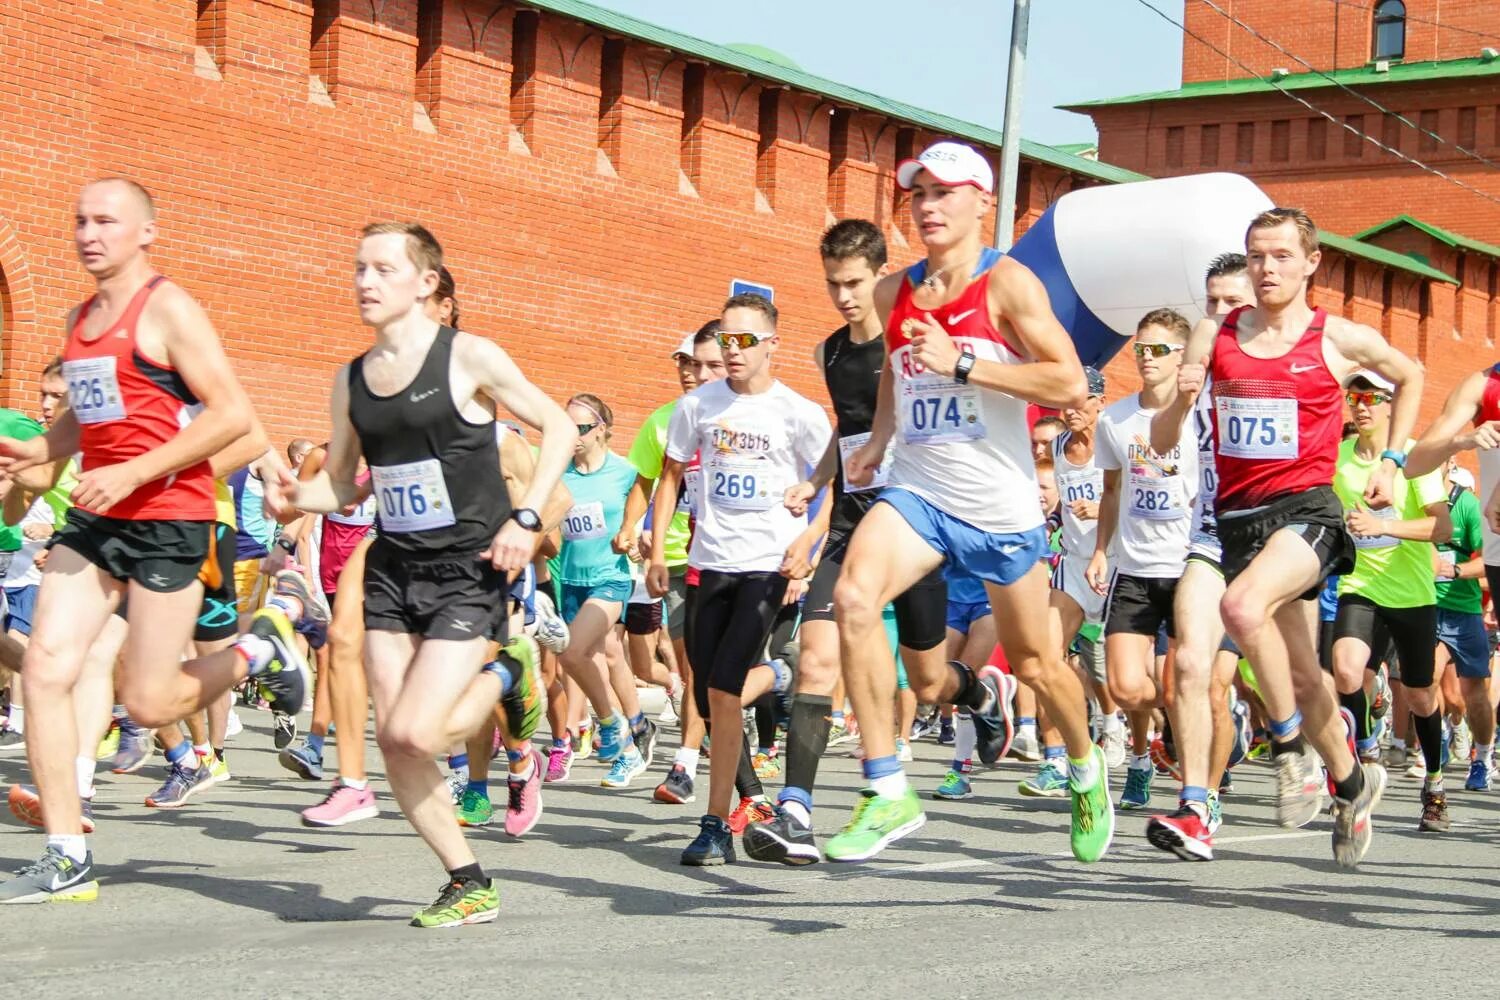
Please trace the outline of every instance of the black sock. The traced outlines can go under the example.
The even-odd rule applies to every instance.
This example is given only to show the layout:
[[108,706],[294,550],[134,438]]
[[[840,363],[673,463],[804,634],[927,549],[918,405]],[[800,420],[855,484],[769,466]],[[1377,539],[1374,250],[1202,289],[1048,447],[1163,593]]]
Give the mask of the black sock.
[[1341,707],[1348,709],[1352,714],[1355,722],[1355,736],[1357,741],[1367,740],[1370,735],[1368,701],[1364,688],[1360,687],[1353,694],[1339,694],[1339,700]]
[[761,698],[754,705],[758,748],[771,748],[774,744],[776,729],[775,715],[772,703],[772,697],[768,695]]
[[785,781],[786,788],[800,788],[810,794],[814,790],[819,762],[827,747],[831,726],[832,697],[797,694],[793,698],[787,739]]
[[448,871],[453,882],[475,882],[487,887],[491,884],[484,874],[478,862]]
[[949,660],[948,667],[957,677],[957,690],[953,699],[953,704],[981,712],[985,710],[992,696],[990,691],[979,679],[974,671],[961,661]]
[[1347,802],[1352,802],[1362,790],[1364,783],[1363,768],[1356,759],[1355,765],[1350,774],[1345,779],[1334,781],[1334,793],[1340,799]]
[[1414,726],[1423,754],[1427,774],[1439,773],[1441,769],[1442,735],[1442,718],[1440,712],[1435,711],[1429,716],[1420,716],[1413,713]]
[[221,747],[214,747],[213,751],[220,762],[227,762],[224,749]]
[[760,779],[755,773],[749,743],[748,736],[741,731],[742,739],[742,749],[736,775],[736,787],[741,797],[753,798],[763,796],[764,792]]
[[1304,749],[1304,742],[1300,733],[1287,741],[1280,741],[1272,737],[1271,741],[1273,757],[1288,753],[1302,753]]

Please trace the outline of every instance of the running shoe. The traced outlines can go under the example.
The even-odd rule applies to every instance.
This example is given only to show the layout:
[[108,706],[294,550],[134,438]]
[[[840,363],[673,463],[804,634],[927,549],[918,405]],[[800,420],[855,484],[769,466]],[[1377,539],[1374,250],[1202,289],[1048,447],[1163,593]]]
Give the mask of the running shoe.
[[549,749],[544,780],[547,783],[559,783],[566,782],[570,776],[573,757],[573,752],[571,746],[565,744],[561,746],[554,746]]
[[210,784],[215,785],[232,780],[232,775],[226,761],[221,758],[216,754],[211,753],[206,757],[200,757],[200,768],[207,768],[210,775]]
[[1301,828],[1321,812],[1323,792],[1322,770],[1309,749],[1299,753],[1283,753],[1273,757],[1277,780],[1276,816],[1278,824],[1285,829]]
[[1029,730],[1018,734],[1013,742],[1009,757],[1026,762],[1039,762],[1043,756],[1039,740],[1034,730]]
[[597,759],[603,763],[611,763],[621,756],[631,744],[629,728],[623,723],[618,721],[613,725],[602,724],[598,727],[599,741],[596,751]]
[[1382,753],[1381,764],[1389,772],[1399,772],[1404,770],[1407,765],[1408,757],[1406,749],[1392,744],[1385,747]]
[[1424,786],[1421,795],[1422,810],[1418,830],[1424,832],[1447,832],[1450,828],[1450,820],[1446,803],[1446,794],[1442,791],[1434,791]]
[[[956,741],[956,733],[954,724],[951,718],[944,717],[940,722],[937,741],[940,746],[953,746]],[[1015,755],[1014,742],[1011,755]],[[1019,741],[1019,735],[1016,740]]]
[[0,754],[20,753],[24,754],[26,747],[24,735],[20,732],[10,728],[8,724],[0,728]]
[[322,803],[301,811],[303,825],[311,827],[338,827],[378,816],[379,810],[374,792],[368,785],[363,789],[357,789],[338,780]]
[[1471,791],[1488,791],[1491,787],[1491,777],[1492,761],[1477,756],[1471,763],[1467,779],[1465,785],[1465,789]]
[[1182,772],[1173,752],[1159,736],[1151,741],[1149,748],[1149,756],[1157,771],[1179,783],[1183,781]]
[[[256,611],[250,623],[249,634],[265,640],[271,644],[274,653],[265,668],[254,676],[258,690],[270,704],[273,711],[293,715],[302,709],[308,689],[309,669],[297,646],[293,629],[285,614],[280,609],[267,606]],[[277,745],[278,751],[289,744],[295,733],[293,728],[293,735]]]
[[1210,790],[1208,794],[1208,815],[1207,826],[1210,835],[1216,834],[1223,823],[1223,813],[1220,795]]
[[1228,761],[1228,767],[1233,767],[1244,761],[1248,755],[1253,742],[1253,733],[1250,718],[1250,709],[1248,703],[1236,698],[1231,708],[1231,721],[1234,733],[1234,739]]
[[152,808],[165,809],[181,808],[193,794],[212,785],[212,778],[207,768],[197,767],[190,770],[176,763],[170,770],[167,778],[160,788],[145,799],[145,805]]
[[1146,832],[1147,840],[1154,846],[1187,861],[1210,861],[1213,857],[1212,834],[1204,820],[1195,809],[1184,803],[1172,814],[1155,816],[1148,822]]
[[930,735],[939,728],[937,721],[931,716],[920,716],[913,721],[910,739],[913,743]]
[[542,686],[537,665],[539,654],[536,642],[528,636],[520,635],[508,642],[499,653],[513,677],[511,689],[500,697],[500,705],[504,713],[507,729],[517,741],[529,740],[534,734],[542,714]]
[[1369,703],[1369,713],[1372,719],[1383,719],[1387,714],[1391,700],[1391,690],[1389,684],[1388,668],[1384,664],[1375,672],[1375,681],[1374,692]]
[[460,805],[469,781],[469,771],[467,767],[450,770],[445,779],[452,801],[455,807]]
[[122,718],[119,724],[119,745],[115,755],[109,764],[109,769],[116,774],[135,773],[151,758],[154,749],[152,734],[127,718]]
[[1381,749],[1377,738],[1373,736],[1356,742],[1356,754],[1359,761],[1366,763],[1379,763],[1381,756]]
[[537,643],[551,652],[559,655],[565,651],[570,642],[570,629],[557,612],[551,597],[544,588],[538,588],[534,596],[535,639]]
[[1246,756],[1248,760],[1260,761],[1271,755],[1271,745],[1269,739],[1263,731],[1256,731],[1253,735],[1251,744]]
[[487,795],[475,789],[466,788],[455,812],[459,825],[465,827],[480,827],[489,825],[493,820],[493,806]]
[[677,694],[669,690],[657,719],[658,723],[664,725],[676,725],[680,720],[680,716],[676,706]]
[[770,820],[748,824],[742,836],[744,850],[753,860],[799,866],[816,863],[822,859],[812,829],[802,823],[786,809],[778,806]]
[[273,712],[273,746],[279,751],[285,750],[297,738],[298,728],[295,716],[291,714],[279,712]]
[[773,805],[763,797],[742,797],[727,821],[731,832],[740,836],[750,824],[767,822],[774,817],[775,811]]
[[647,770],[647,764],[641,753],[632,745],[627,745],[622,753],[616,757],[609,771],[601,781],[601,787],[620,789],[628,787],[633,778]]
[[1451,757],[1463,762],[1468,762],[1472,756],[1473,744],[1471,732],[1466,719],[1452,727],[1452,735],[1450,741]]
[[680,863],[685,866],[702,867],[722,865],[736,861],[732,832],[728,824],[717,816],[705,815],[700,819],[700,830],[697,836],[682,853]]
[[1127,768],[1124,788],[1118,805],[1121,810],[1130,811],[1147,808],[1149,804],[1153,774],[1153,768],[1149,766],[1144,768]]
[[899,762],[911,762],[913,759],[913,753],[909,742],[898,738],[895,742],[896,755]]
[[920,829],[926,822],[915,790],[909,788],[899,797],[880,796],[872,789],[864,789],[848,824],[825,844],[825,855],[829,860],[839,862],[858,862],[873,858],[891,843]]
[[1061,798],[1068,794],[1068,780],[1060,765],[1049,762],[1043,764],[1035,776],[1022,780],[1017,786],[1021,795],[1031,797]]
[[1103,858],[1111,844],[1115,827],[1115,816],[1109,792],[1108,771],[1104,761],[1103,749],[1096,746],[1091,751],[1097,767],[1098,776],[1093,786],[1087,789],[1078,789],[1070,779],[1068,785],[1072,816],[1070,842],[1075,859],[1084,863],[1093,863]]
[[1386,772],[1378,765],[1360,765],[1365,773],[1361,793],[1352,801],[1345,801],[1335,797],[1333,805],[1334,823],[1332,842],[1334,859],[1342,867],[1355,868],[1367,852],[1372,836],[1372,813],[1382,796],[1387,783]]
[[322,755],[315,751],[308,741],[304,740],[300,745],[282,750],[277,758],[281,766],[307,780],[321,781],[324,777]]
[[1404,776],[1410,779],[1424,779],[1426,775],[1425,757],[1420,750],[1408,747],[1406,751],[1404,762],[1405,769]]
[[54,847],[49,847],[39,860],[18,870],[14,877],[0,884],[0,904],[16,904],[94,901],[98,895],[98,883],[92,877],[92,853],[88,852],[82,864],[73,860]]
[[[28,825],[40,828],[44,826],[40,796],[34,786],[19,784],[10,787],[8,798],[8,804],[11,812],[20,821]],[[95,831],[95,823],[92,811],[92,799],[80,797],[80,817],[82,833],[90,834]]]
[[945,775],[944,780],[933,793],[934,798],[945,800],[960,800],[969,798],[973,795],[971,780],[966,776],[950,769]]
[[507,835],[516,838],[522,837],[533,829],[543,814],[541,789],[544,779],[544,765],[540,753],[533,749],[532,772],[530,779],[521,779],[511,775],[507,781],[508,798],[504,825]]
[[499,889],[492,881],[487,885],[471,879],[456,879],[444,884],[435,902],[414,915],[410,926],[428,929],[453,927],[493,921],[499,916]]
[[976,751],[979,758],[986,766],[993,766],[1008,753],[1015,736],[1013,701],[1017,683],[1014,678],[995,667],[988,666],[980,671],[979,680],[992,694],[987,707],[984,711],[971,709],[970,713],[976,730]]
[[632,737],[636,747],[644,760],[647,768],[649,768],[654,758],[659,739],[659,726],[654,722],[647,719],[640,730],[633,732]]
[[243,724],[238,714],[231,708],[227,714],[225,735],[227,739],[232,739],[239,735],[243,732]]
[[757,751],[753,756],[752,763],[757,779],[768,780],[781,776],[781,767],[776,758],[766,753]]
[[1352,711],[1344,707],[1339,707],[1339,714],[1345,728],[1346,742],[1351,757],[1358,759],[1358,746],[1356,740],[1356,724]]
[[1440,770],[1446,770],[1452,756],[1451,747],[1453,728],[1445,717],[1442,721],[1442,728],[1440,754]]
[[110,727],[105,736],[98,745],[95,755],[95,761],[102,761],[113,758],[118,751],[120,736],[118,720],[112,720]]
[[594,752],[594,727],[590,724],[586,723],[581,725],[577,734],[572,736],[572,746],[576,759],[581,760],[589,758]]
[[674,763],[664,781],[658,785],[653,794],[654,801],[672,804],[685,804],[695,800],[693,777],[683,765]]
[[1229,794],[1235,792],[1235,787],[1231,770],[1226,769],[1222,775],[1217,791],[1220,795]]
[[828,740],[826,744],[829,748],[846,744],[858,739],[858,728],[847,720],[845,723],[835,723],[831,726]]
[[327,627],[330,620],[329,611],[322,600],[314,598],[302,573],[291,569],[283,569],[273,577],[272,594],[295,598],[302,606],[301,619],[316,626]]
[[1112,769],[1118,768],[1124,764],[1127,750],[1125,729],[1123,725],[1112,728],[1104,728],[1099,743],[1104,752],[1106,765]]

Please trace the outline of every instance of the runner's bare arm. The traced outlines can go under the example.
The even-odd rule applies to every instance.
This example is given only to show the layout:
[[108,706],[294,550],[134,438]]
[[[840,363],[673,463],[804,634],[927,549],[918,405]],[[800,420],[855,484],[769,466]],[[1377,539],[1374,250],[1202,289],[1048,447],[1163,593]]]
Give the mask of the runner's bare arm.
[[1083,404],[1087,397],[1087,385],[1082,366],[1070,338],[1053,313],[1045,287],[1029,269],[1010,258],[1002,258],[989,272],[987,294],[992,319],[1007,323],[1019,341],[1018,345],[1030,360],[1024,364],[1012,365],[984,360],[977,361],[967,381],[972,384],[1044,406],[1059,408]]
[[1086,581],[1097,593],[1107,592],[1108,570],[1108,551],[1115,534],[1118,520],[1122,473],[1120,469],[1102,469],[1103,493],[1099,503],[1095,549],[1085,570]]
[[287,471],[276,484],[265,482],[265,493],[268,509],[276,512],[278,508],[272,506],[273,493],[279,499],[284,492],[289,493],[291,505],[300,510],[311,513],[333,513],[359,501],[365,492],[355,479],[360,456],[360,442],[349,416],[348,369],[347,364],[335,375],[330,404],[332,435],[322,467],[305,480],[293,479]]
[[1413,434],[1420,408],[1424,378],[1421,365],[1395,348],[1377,331],[1370,327],[1345,320],[1340,317],[1330,317],[1325,332],[1335,349],[1356,366],[1369,369],[1389,379],[1396,387],[1389,424],[1388,440],[1384,447],[1400,451]]
[[[506,479],[512,505],[520,506],[534,476],[535,462],[530,449],[518,435],[507,431],[502,438],[499,448],[502,476]],[[551,533],[558,527],[573,503],[571,493],[563,483],[559,482],[538,513],[543,525],[543,534]]]
[[635,527],[645,515],[650,502],[649,498],[655,482],[638,473],[635,481],[627,495],[621,529],[612,543],[613,550],[620,554],[630,554],[638,549]]
[[[646,575],[648,591],[653,597],[664,597],[669,587],[669,575],[665,562],[665,543],[667,526],[671,519],[667,516],[653,518],[651,541],[651,553]],[[666,456],[663,461],[661,476],[657,479],[656,502],[658,511],[675,511],[686,464]]]
[[227,447],[214,454],[210,459],[211,473],[217,479],[230,475],[260,459],[272,457],[279,459],[279,453],[271,449],[262,424],[252,410],[250,414],[250,430]]
[[1168,403],[1154,414],[1150,426],[1150,448],[1158,455],[1168,454],[1179,444],[1185,422],[1204,386],[1208,359],[1214,336],[1220,325],[1213,318],[1206,318],[1195,325],[1186,345],[1183,360],[1173,394]]
[[1439,416],[1408,454],[1406,472],[1410,478],[1438,469],[1450,456],[1460,451],[1476,448],[1486,449],[1500,445],[1500,429],[1492,422],[1465,434],[1464,429],[1476,416],[1482,403],[1487,372],[1476,372],[1467,377],[1451,391]]

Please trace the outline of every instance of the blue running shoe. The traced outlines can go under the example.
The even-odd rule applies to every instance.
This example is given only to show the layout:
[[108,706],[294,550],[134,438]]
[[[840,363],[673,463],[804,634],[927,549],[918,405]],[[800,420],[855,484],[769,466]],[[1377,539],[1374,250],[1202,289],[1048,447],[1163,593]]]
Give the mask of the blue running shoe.
[[133,773],[137,771],[151,758],[154,749],[152,734],[127,718],[121,718],[119,726],[119,739],[117,751],[108,766],[112,772],[118,774]]
[[613,726],[601,724],[598,729],[599,743],[596,756],[601,762],[612,763],[629,747],[634,746],[628,727],[618,720]]
[[1069,794],[1069,781],[1061,766],[1047,761],[1040,769],[1037,774],[1020,782],[1018,788],[1021,795],[1031,797],[1042,797],[1063,798]]
[[631,779],[645,771],[648,765],[641,753],[632,744],[627,744],[625,748],[615,759],[610,771],[601,781],[601,786],[609,788],[625,788],[629,786]]
[[1228,767],[1234,767],[1245,759],[1253,739],[1248,703],[1236,699],[1231,710],[1231,719],[1234,735],[1234,739],[1228,761]]
[[1153,768],[1149,766],[1145,768],[1127,768],[1126,783],[1118,805],[1121,810],[1135,810],[1145,808],[1149,805]]
[[152,808],[165,809],[181,808],[193,794],[212,785],[213,781],[210,769],[204,766],[195,767],[191,771],[177,764],[172,767],[166,780],[158,790],[145,799],[145,805]]
[[1476,757],[1471,764],[1465,786],[1466,790],[1475,791],[1488,791],[1491,787],[1491,762],[1481,757]]
[[727,823],[717,816],[705,815],[700,820],[700,833],[681,854],[681,865],[702,867],[733,863],[736,859],[732,833]]
[[944,780],[933,793],[934,798],[948,800],[962,800],[972,796],[972,784],[968,777],[955,771],[951,770],[946,773]]
[[322,756],[314,750],[305,739],[301,744],[282,750],[279,755],[279,762],[283,767],[307,780],[323,780],[323,767]]
[[1444,718],[1442,726],[1442,737],[1440,761],[1440,769],[1445,771],[1449,763],[1451,755],[1450,748],[1453,730],[1446,718]]

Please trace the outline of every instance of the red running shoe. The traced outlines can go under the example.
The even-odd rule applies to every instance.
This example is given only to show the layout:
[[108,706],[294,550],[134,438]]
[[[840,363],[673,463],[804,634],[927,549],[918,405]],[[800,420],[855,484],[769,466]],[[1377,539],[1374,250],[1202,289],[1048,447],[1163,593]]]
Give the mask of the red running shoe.
[[1196,810],[1184,803],[1173,814],[1153,816],[1148,823],[1146,833],[1148,841],[1154,846],[1189,861],[1210,861],[1213,857],[1213,841],[1206,823]]

